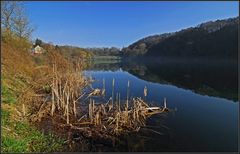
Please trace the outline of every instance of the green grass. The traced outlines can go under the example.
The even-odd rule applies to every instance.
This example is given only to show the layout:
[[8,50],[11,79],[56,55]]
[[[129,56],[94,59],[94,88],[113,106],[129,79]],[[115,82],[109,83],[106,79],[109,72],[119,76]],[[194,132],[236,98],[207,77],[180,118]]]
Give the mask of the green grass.
[[11,120],[10,116],[10,112],[1,109],[2,121],[2,125],[5,129],[2,128],[1,141],[1,152],[19,153],[20,152],[54,152],[61,151],[63,144],[64,140],[57,137],[51,134],[46,135],[42,133],[32,126],[31,126],[26,122],[18,122]]
[[15,152],[21,152],[21,153],[25,152],[29,152],[27,150],[27,143],[23,140],[16,140],[15,138],[11,137],[7,137],[3,136],[2,139],[2,145],[1,150],[2,148],[1,152],[13,153],[13,152],[17,153]]
[[4,84],[2,84],[1,89],[2,96],[1,94],[2,98],[2,102],[4,103],[8,103],[11,104],[16,102],[16,97],[10,89]]
[[[1,152],[8,153],[12,153],[35,152],[54,152],[61,151],[61,150],[63,146],[63,139],[58,138],[55,136],[51,134],[46,135],[42,133],[33,126],[32,126],[26,121],[17,121],[10,115],[16,114],[13,110],[9,109],[17,105],[16,102],[17,102],[17,98],[16,93],[15,93],[9,89],[7,85],[5,85],[2,81],[1,88],[1,96],[3,105],[10,107],[5,109],[1,108],[1,131],[2,129],[1,136]],[[14,81],[18,81],[16,78]],[[47,89],[48,91],[48,87],[44,87]]]
[[1,125],[8,125],[9,124],[9,120],[10,112],[9,112],[5,110],[2,110],[1,108],[1,119],[2,117],[1,121]]

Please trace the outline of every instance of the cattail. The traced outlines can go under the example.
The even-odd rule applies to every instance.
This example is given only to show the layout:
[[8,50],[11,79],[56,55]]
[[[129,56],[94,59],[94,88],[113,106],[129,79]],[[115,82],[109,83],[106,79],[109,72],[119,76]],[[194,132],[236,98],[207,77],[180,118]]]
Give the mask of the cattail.
[[69,124],[69,100],[70,94],[69,96],[70,90],[68,86],[67,94],[66,98],[67,97],[66,111],[67,117],[67,124]]
[[25,104],[22,104],[23,116],[25,116],[26,115]]
[[[62,90],[61,79],[60,77],[59,84],[59,91],[58,89],[59,93],[59,100],[62,95]],[[60,107],[63,107],[63,102],[61,102],[60,105]]]
[[106,92],[105,85],[105,79],[103,79],[103,94],[105,97],[105,90]]
[[166,98],[164,98],[164,108],[167,108],[167,105]]
[[76,116],[76,101],[74,101],[73,104],[73,111],[75,118]]
[[89,117],[91,121],[92,118],[92,107],[91,98],[89,101]]
[[112,104],[113,106],[114,98],[114,89],[115,79],[113,77],[112,84]]
[[127,97],[126,106],[126,110],[128,110],[128,105],[129,93],[130,81],[128,79],[127,90]]
[[145,85],[144,90],[144,98],[146,98],[147,94],[147,87]]
[[118,108],[118,93],[116,93],[116,100],[115,105],[116,103],[116,108]]
[[[54,90],[53,89],[55,88],[54,84],[55,86],[54,82],[54,78],[53,77],[53,81],[52,85],[53,83],[52,88],[52,106],[51,113],[52,117],[55,109],[55,103]],[[53,69],[54,71],[54,68]]]
[[101,103],[101,107],[103,111],[104,116],[106,114],[106,110],[104,105],[102,104]]
[[69,109],[68,104],[66,109],[67,119],[67,124],[69,124]]
[[148,96],[147,95],[147,87],[145,85],[144,90],[144,97]]
[[[54,98],[55,100],[54,95],[54,90],[53,90],[55,87],[54,88],[55,82],[54,83],[55,79],[54,81],[55,77],[54,75],[53,77],[52,84],[52,107],[51,114],[53,117],[54,107],[55,109],[54,102]],[[55,66],[53,62],[53,74],[55,75],[55,67],[54,66]]]
[[[125,115],[125,123],[129,122],[128,121],[128,111],[129,103],[128,105],[129,94],[130,82],[128,79],[127,88],[127,98],[126,102]],[[130,122],[130,124],[131,124],[131,123]]]
[[92,100],[92,113],[94,113],[95,107],[95,102],[96,101]]
[[97,111],[95,121],[95,125],[100,125],[101,123],[100,113],[98,112]]
[[119,95],[117,96],[119,96],[118,100],[118,104],[119,112],[121,111],[120,106],[120,92]]
[[116,130],[115,128],[116,132],[118,132],[119,127],[118,129],[119,125],[119,111],[116,116],[117,116],[116,119]]

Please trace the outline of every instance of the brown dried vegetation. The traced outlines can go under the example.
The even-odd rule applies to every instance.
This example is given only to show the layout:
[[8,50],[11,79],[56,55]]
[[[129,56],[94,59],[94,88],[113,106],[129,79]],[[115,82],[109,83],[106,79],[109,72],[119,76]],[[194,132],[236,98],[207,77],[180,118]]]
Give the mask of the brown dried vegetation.
[[[129,90],[130,82],[128,82],[127,89],[127,100],[121,100],[120,94],[117,93],[114,97],[114,91],[112,91],[112,96],[108,102],[97,102],[91,97],[101,97],[105,95],[105,79],[103,82],[104,86],[103,89],[92,89],[92,93],[84,93],[83,89],[88,86],[91,81],[83,77],[81,73],[82,67],[82,63],[81,59],[77,60],[73,62],[68,60],[62,55],[51,45],[44,47],[48,51],[43,56],[44,61],[40,66],[36,64],[27,49],[30,49],[30,43],[21,41],[21,48],[17,45],[12,47],[12,44],[19,44],[18,39],[11,40],[2,42],[2,72],[4,78],[3,83],[17,95],[17,101],[16,110],[20,119],[29,120],[37,125],[38,125],[45,121],[51,121],[43,127],[50,127],[53,132],[55,129],[59,136],[61,132],[65,136],[66,132],[78,133],[82,134],[83,138],[87,139],[91,138],[109,140],[113,141],[114,136],[140,130],[139,129],[146,124],[146,119],[153,114],[160,113],[168,110],[166,106],[162,108],[158,107],[150,107],[142,98],[135,98],[129,99]],[[144,97],[148,96],[146,87],[144,90]],[[81,97],[86,97],[85,102],[80,102]],[[115,80],[112,81],[113,90],[115,85]],[[86,141],[81,141],[82,143]]]

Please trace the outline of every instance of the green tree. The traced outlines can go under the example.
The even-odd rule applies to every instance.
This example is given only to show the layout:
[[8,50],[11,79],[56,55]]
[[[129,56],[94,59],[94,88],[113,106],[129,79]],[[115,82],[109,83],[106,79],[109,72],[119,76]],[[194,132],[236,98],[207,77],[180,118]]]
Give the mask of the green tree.
[[37,38],[35,42],[35,46],[38,46],[36,45],[42,46],[42,40],[41,40]]

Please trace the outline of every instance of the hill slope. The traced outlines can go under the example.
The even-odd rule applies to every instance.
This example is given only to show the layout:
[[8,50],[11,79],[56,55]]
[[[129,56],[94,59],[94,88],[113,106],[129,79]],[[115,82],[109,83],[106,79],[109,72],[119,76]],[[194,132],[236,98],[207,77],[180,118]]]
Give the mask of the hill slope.
[[188,28],[174,33],[167,33],[159,35],[156,35],[144,38],[132,44],[123,50],[125,56],[133,56],[156,57],[195,57],[218,58],[237,58],[238,48],[237,50],[238,44],[238,25],[239,21],[238,17],[234,18],[231,18],[223,20],[212,21],[201,24],[195,27]]

